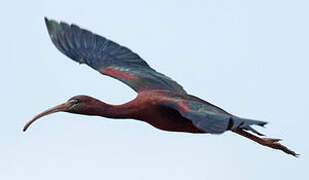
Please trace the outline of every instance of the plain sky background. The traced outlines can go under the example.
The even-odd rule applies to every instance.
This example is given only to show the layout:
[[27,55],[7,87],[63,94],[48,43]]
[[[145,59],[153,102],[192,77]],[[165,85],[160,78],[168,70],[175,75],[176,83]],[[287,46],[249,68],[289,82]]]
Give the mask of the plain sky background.
[[[308,136],[309,120],[308,116],[309,98],[309,53],[309,2],[305,0],[276,0],[272,1],[220,0],[165,1],[161,0],[151,1],[132,0],[128,1],[109,0],[65,1],[61,0],[37,1],[20,1],[13,0],[2,2],[0,7],[1,27],[0,31],[1,67],[0,75],[1,85],[0,168],[0,180],[66,180],[70,179],[79,180],[89,179],[93,180],[110,179],[147,180],[170,179],[185,180],[189,179],[200,180],[210,179],[215,180],[308,179],[309,153]],[[92,117],[63,113],[59,113],[45,117],[34,124],[26,133],[22,132],[22,126],[36,114],[50,107],[63,102],[75,95],[84,94],[92,96],[112,104],[121,104],[134,98],[137,94],[124,84],[109,77],[104,76],[84,65],[79,65],[61,54],[50,41],[43,19],[44,16],[53,19],[74,23],[126,46],[139,54],[154,68],[178,81],[189,92],[219,106],[236,115],[270,122],[266,129],[258,128],[270,137],[285,139],[283,143],[302,155],[297,159],[282,152],[264,147],[230,132],[220,135],[201,135],[160,131],[147,124],[132,120],[113,120],[100,117]]]

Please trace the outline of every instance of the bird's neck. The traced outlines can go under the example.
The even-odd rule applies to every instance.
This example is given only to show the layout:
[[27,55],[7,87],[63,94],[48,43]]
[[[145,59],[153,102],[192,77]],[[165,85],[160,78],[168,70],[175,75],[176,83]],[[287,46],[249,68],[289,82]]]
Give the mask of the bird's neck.
[[120,105],[113,105],[107,104],[103,102],[99,102],[99,105],[94,107],[95,114],[103,117],[114,118],[123,118],[121,119],[130,118],[134,118],[136,113],[136,111],[129,103]]

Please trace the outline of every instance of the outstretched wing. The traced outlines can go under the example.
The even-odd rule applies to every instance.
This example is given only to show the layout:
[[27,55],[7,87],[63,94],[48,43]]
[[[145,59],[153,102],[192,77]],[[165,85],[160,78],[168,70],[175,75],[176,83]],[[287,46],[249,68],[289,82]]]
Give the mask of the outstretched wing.
[[170,78],[154,70],[138,55],[129,49],[103,37],[81,28],[74,24],[70,25],[63,22],[59,23],[53,20],[49,20],[45,18],[46,25],[51,39],[54,44],[61,52],[75,61],[80,63],[84,63],[103,74],[117,79],[123,82],[138,92],[145,90],[149,90],[158,89],[167,90],[181,94],[186,94],[185,90],[176,82]]
[[189,100],[183,99],[178,99],[176,98],[165,102],[164,101],[163,105],[169,108],[176,110],[184,117],[192,121],[193,125],[207,133],[218,134],[222,133],[228,130],[233,130],[238,128],[248,130],[253,132],[259,135],[263,135],[257,131],[250,126],[253,125],[265,126],[266,122],[248,119],[242,118],[237,117],[228,113],[220,108],[213,105],[209,103],[202,101],[196,100],[193,98],[187,99]]

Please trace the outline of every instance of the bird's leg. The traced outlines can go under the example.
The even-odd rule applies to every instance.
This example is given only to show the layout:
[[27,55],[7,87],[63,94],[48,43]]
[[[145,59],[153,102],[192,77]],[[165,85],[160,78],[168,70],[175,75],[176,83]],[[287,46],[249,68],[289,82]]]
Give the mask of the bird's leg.
[[238,128],[239,129],[235,129],[232,131],[238,134],[254,141],[264,146],[266,146],[275,149],[281,150],[286,153],[289,154],[290,154],[296,157],[299,155],[297,154],[293,151],[284,146],[277,142],[281,140],[282,139],[265,138],[261,138],[254,135],[243,130]]

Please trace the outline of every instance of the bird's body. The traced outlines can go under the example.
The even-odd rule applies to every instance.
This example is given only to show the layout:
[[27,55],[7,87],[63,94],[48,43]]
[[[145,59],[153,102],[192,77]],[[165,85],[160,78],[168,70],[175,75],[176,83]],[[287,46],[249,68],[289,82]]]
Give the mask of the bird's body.
[[185,99],[180,96],[172,96],[169,91],[161,90],[155,91],[146,91],[139,93],[137,97],[133,100],[123,105],[129,109],[133,113],[130,118],[140,120],[148,123],[157,128],[162,130],[179,132],[200,133],[206,133],[199,129],[194,126],[191,121],[184,117],[177,111],[164,105],[164,104],[168,102],[177,101],[185,103]]
[[123,82],[135,90],[137,94],[136,98],[129,102],[119,105],[111,105],[91,97],[82,95],[73,97],[66,102],[45,111],[35,117],[25,125],[24,131],[37,119],[48,114],[61,111],[78,114],[103,116],[104,117],[118,119],[136,119],[146,122],[159,129],[169,131],[193,133],[202,133],[219,134],[229,130],[254,141],[262,145],[281,150],[289,154],[296,156],[297,154],[284,146],[278,143],[279,139],[261,138],[249,133],[248,130],[260,136],[263,135],[251,127],[253,125],[264,126],[266,122],[237,117],[227,112],[222,109],[199,98],[189,94],[175,81],[151,68],[146,62],[135,53],[127,48],[120,45],[101,36],[92,33],[75,25],[69,25],[63,22],[59,23],[55,21],[45,18],[46,23],[50,37],[54,44],[61,52],[77,62],[86,64],[101,73],[117,79]]

